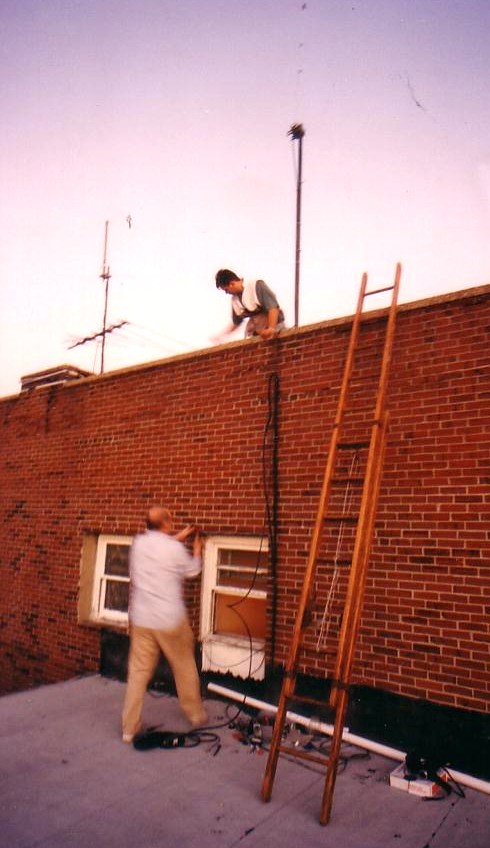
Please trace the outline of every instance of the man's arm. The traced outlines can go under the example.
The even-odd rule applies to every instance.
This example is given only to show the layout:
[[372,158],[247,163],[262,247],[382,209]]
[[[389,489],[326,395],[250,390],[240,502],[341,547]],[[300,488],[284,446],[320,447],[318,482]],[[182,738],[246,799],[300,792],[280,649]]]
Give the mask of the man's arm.
[[184,543],[193,532],[194,534],[192,549],[192,557],[188,550],[184,547],[182,549],[182,563],[184,570],[184,578],[190,578],[195,577],[200,574],[202,566],[202,553],[204,545],[204,540],[198,528],[194,525],[188,525],[172,537],[177,541]]
[[209,338],[214,343],[218,344],[225,340],[225,338],[235,331],[241,322],[241,318],[238,323],[232,322],[219,333]]
[[263,280],[257,280],[256,287],[256,293],[257,299],[263,309],[267,314],[267,326],[259,333],[263,339],[271,338],[275,335],[280,313],[279,304],[275,295]]
[[194,531],[195,527],[194,525],[187,525],[187,526],[172,536],[178,541],[184,542]]
[[204,545],[204,540],[198,528],[196,528],[195,531],[193,543],[193,556],[196,558],[202,558],[202,553]]
[[193,542],[192,558],[187,550],[185,551],[187,559],[187,562],[184,575],[183,575],[187,580],[198,576],[202,570],[202,561],[203,539],[198,529],[196,529]]
[[273,308],[268,311],[268,326],[261,331],[260,334],[263,339],[272,338],[276,333],[276,329],[278,321],[279,315],[279,308]]
[[211,341],[215,343],[221,343],[225,337],[233,333],[241,324],[243,320],[243,315],[238,315],[234,310],[232,305],[231,314],[231,322],[221,333],[211,337]]

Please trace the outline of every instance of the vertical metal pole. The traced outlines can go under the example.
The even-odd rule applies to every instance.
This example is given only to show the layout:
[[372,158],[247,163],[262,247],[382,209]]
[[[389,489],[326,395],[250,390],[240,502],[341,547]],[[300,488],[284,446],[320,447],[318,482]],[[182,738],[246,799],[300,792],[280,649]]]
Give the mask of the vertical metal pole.
[[103,322],[102,335],[101,358],[101,369],[100,374],[104,373],[105,342],[106,338],[106,328],[108,299],[108,293],[110,274],[110,270],[106,263],[107,257],[108,233],[109,221],[105,221],[105,229],[104,248],[102,272],[100,276],[105,282],[105,292],[104,305]]
[[305,132],[302,124],[294,124],[291,128],[288,133],[294,140],[299,140],[298,159],[297,184],[296,201],[296,236],[295,259],[295,271],[294,322],[294,326],[297,327],[299,323],[299,297],[300,275],[301,234],[301,204],[302,182],[302,142]]

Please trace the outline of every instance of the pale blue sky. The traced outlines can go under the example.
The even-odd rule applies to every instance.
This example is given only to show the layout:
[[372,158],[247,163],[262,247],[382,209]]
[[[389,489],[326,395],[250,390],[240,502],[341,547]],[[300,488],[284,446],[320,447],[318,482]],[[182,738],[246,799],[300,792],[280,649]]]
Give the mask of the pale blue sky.
[[228,322],[229,300],[214,287],[214,272],[226,266],[247,277],[262,277],[273,287],[293,324],[295,202],[297,144],[286,136],[291,124],[300,121],[305,126],[300,317],[301,325],[353,312],[363,270],[378,284],[391,281],[397,260],[403,264],[401,298],[404,302],[490,282],[490,157],[488,59],[490,52],[490,3],[485,0],[309,0],[57,0],[0,0],[1,117],[0,158],[2,192],[0,260],[0,395],[17,392],[21,375],[66,362],[98,371],[101,357],[94,343],[68,351],[70,340],[97,332],[102,325],[103,287],[100,278],[105,220],[110,220],[108,262],[111,269],[109,324],[124,318],[131,323],[124,336],[107,338],[106,370],[210,345],[210,338]]

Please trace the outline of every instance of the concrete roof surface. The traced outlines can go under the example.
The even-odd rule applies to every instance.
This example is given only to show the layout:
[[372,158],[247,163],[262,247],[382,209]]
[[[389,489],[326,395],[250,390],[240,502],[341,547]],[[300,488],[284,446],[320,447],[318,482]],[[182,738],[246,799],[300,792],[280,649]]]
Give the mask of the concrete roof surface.
[[[139,751],[121,742],[120,715],[125,688],[123,683],[95,675],[0,697],[0,845],[9,848],[165,848],[194,846],[222,848],[284,848],[288,846],[339,848],[489,848],[490,840],[490,795],[465,788],[465,799],[452,795],[434,803],[389,786],[389,775],[398,763],[377,755],[351,760],[337,778],[331,822],[323,828],[318,819],[324,782],[322,767],[280,757],[270,804],[261,801],[260,792],[267,754],[242,744],[227,726],[218,731],[222,746],[217,754],[206,744],[184,749]],[[144,718],[148,725],[163,722],[165,730],[187,730],[176,699],[169,696],[154,698],[146,696]],[[218,723],[236,712],[236,704],[229,706],[215,698],[206,701],[211,723]]]

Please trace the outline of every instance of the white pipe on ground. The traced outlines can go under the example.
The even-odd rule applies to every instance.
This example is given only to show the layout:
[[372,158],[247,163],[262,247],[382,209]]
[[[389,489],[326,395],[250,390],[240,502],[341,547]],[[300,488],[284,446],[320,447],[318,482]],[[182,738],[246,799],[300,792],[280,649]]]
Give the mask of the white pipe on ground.
[[[401,751],[354,734],[345,729],[342,737],[344,741],[385,757],[402,762],[406,756],[406,752]],[[235,691],[211,682],[208,686],[208,690],[232,700],[243,702],[243,706],[249,706],[273,713],[277,713],[277,707],[264,701]],[[309,718],[287,710],[287,718],[289,722],[304,725],[307,729],[333,736],[333,725]],[[490,795],[490,783],[481,779],[460,772],[453,769],[448,769],[451,776],[457,783]]]

